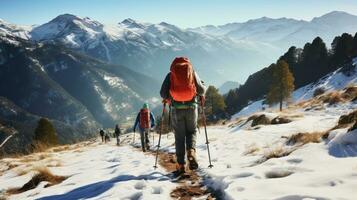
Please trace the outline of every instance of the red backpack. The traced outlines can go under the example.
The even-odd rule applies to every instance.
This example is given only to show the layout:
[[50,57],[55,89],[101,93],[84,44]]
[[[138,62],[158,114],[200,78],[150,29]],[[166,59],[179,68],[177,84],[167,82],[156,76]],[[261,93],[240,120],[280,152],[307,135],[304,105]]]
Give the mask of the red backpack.
[[170,94],[173,99],[174,100],[178,102],[184,102],[191,101],[196,95],[196,89],[194,73],[192,65],[189,60],[188,58],[182,57],[178,57],[176,58],[175,58],[171,65],[170,72],[171,70],[170,77]]
[[150,113],[148,109],[141,109],[140,114],[140,126],[143,130],[144,129],[150,128]]

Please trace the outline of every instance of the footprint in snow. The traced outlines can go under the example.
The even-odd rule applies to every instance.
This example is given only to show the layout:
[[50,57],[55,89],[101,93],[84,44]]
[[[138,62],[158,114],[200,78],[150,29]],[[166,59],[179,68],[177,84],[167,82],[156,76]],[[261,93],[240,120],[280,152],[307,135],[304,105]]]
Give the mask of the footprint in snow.
[[160,187],[152,187],[152,194],[161,194],[162,192],[162,188]]
[[274,169],[276,170],[272,170],[265,173],[265,177],[269,179],[274,178],[281,178],[286,177],[294,173],[295,172],[289,171],[291,170],[281,169]]
[[297,158],[291,158],[293,159],[288,159],[287,162],[293,164],[298,164],[302,162],[304,160]]
[[145,182],[141,181],[139,182],[137,182],[134,186],[135,189],[141,190],[146,187],[146,186]]
[[137,200],[142,199],[143,193],[142,192],[138,192],[134,194],[129,197],[128,199],[133,200]]
[[240,178],[244,178],[249,177],[255,174],[248,172],[242,172],[244,173],[235,174],[237,175],[232,175],[232,178],[236,179]]

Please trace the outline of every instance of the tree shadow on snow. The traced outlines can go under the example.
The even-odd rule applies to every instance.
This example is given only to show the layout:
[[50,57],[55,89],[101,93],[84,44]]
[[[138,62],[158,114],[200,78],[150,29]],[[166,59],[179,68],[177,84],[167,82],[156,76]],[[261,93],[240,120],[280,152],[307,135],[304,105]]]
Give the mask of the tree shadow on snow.
[[38,198],[37,200],[59,200],[64,199],[62,200],[79,199],[86,199],[95,197],[100,195],[112,188],[116,183],[121,182],[133,180],[152,180],[165,181],[170,179],[163,174],[159,172],[152,172],[151,174],[145,175],[136,176],[130,175],[121,175],[116,177],[109,180],[103,181],[98,182],[87,185],[82,186],[78,188],[72,190],[64,194],[55,195]]

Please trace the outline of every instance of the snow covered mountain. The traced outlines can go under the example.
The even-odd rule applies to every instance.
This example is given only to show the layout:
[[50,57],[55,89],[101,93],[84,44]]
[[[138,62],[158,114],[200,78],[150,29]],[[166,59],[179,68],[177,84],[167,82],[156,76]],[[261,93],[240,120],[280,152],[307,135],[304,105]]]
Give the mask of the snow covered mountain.
[[[61,46],[50,44],[35,43],[16,37],[8,36],[0,37],[0,94],[14,102],[18,106],[27,111],[34,114],[54,119],[73,125],[87,120],[97,122],[106,127],[112,126],[116,123],[122,121],[126,121],[131,118],[144,101],[155,105],[155,92],[159,87],[159,83],[151,78],[133,71],[121,65],[111,65],[73,51]],[[92,132],[97,130],[91,129]],[[84,126],[82,130],[86,130]]]
[[357,30],[357,16],[349,14],[345,12],[333,11],[322,16],[313,18],[311,21],[298,20],[285,18],[274,19],[266,17],[255,19],[242,23],[232,23],[220,26],[207,26],[195,28],[190,30],[202,33],[221,36],[225,35],[240,40],[257,41],[266,42],[273,45],[283,45],[284,48],[294,45],[300,47],[309,41],[313,40],[315,37],[320,36],[328,44],[330,44],[335,36],[344,33],[344,32],[354,34]]
[[0,36],[8,35],[15,36],[25,39],[29,39],[30,37],[29,32],[31,29],[31,27],[21,26],[20,26],[3,21],[5,20],[0,19]]
[[[275,47],[257,42],[248,42],[231,40],[230,38],[206,35],[185,30],[164,22],[158,24],[142,23],[136,21],[132,19],[126,19],[117,24],[111,25],[105,25],[88,18],[82,18],[68,14],[64,14],[59,16],[47,23],[36,27],[29,32],[32,40],[50,43],[59,43],[78,51],[110,63],[124,65],[153,77],[165,76],[168,71],[169,65],[175,56],[182,55],[189,56],[197,68],[204,79],[211,80],[215,82],[221,82],[228,77],[232,79],[232,73],[240,66],[255,68],[267,63],[275,56],[277,56]],[[245,75],[251,73],[246,70]],[[261,59],[252,59],[257,56]]]
[[233,81],[228,81],[224,83],[217,89],[219,89],[219,93],[223,95],[228,93],[231,89],[235,89],[239,87],[241,85],[237,82]]
[[168,71],[169,64],[175,56],[184,55],[190,58],[204,80],[209,80],[210,84],[220,85],[227,80],[237,80],[235,73],[240,71],[239,81],[243,82],[249,75],[272,62],[290,46],[295,45],[300,47],[318,36],[324,39],[327,44],[331,43],[334,36],[346,32],[354,34],[357,29],[356,16],[347,13],[335,11],[309,21],[298,20],[285,18],[273,19],[265,17],[248,21],[244,23],[232,23],[220,26],[207,26],[189,29],[183,29],[164,22],[157,24],[139,22],[129,18],[112,25],[103,24],[84,16],[84,18],[69,14],[60,15],[49,22],[26,31],[20,27],[12,26],[5,22],[0,22],[1,26],[8,28],[0,29],[1,33],[22,34],[22,38],[29,38],[34,41],[49,43],[58,43],[91,56],[113,64],[120,64],[152,77],[164,77]]

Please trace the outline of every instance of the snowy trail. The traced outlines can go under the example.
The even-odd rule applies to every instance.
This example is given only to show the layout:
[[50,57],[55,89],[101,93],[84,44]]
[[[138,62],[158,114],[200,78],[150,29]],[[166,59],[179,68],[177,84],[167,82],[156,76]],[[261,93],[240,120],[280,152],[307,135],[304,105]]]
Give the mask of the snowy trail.
[[[208,159],[203,128],[198,136],[197,145],[197,155],[200,167],[197,173],[203,185],[219,199],[247,199],[251,200],[274,199],[294,200],[299,199],[341,199],[354,200],[357,195],[355,188],[357,188],[357,131],[349,132],[345,129],[337,129],[331,133],[331,138],[327,141],[297,146],[286,145],[286,138],[298,133],[322,132],[330,129],[336,125],[340,115],[348,113],[357,108],[357,104],[344,104],[340,106],[330,107],[320,111],[312,111],[294,110],[292,123],[273,125],[262,125],[252,128],[249,123],[240,123],[241,127],[236,125],[212,126],[208,128],[213,168],[208,168]],[[115,141],[105,144],[97,142],[56,152],[35,154],[24,158],[2,159],[0,164],[0,194],[9,188],[20,187],[30,179],[33,174],[32,168],[39,165],[47,166],[53,174],[70,177],[60,184],[45,188],[42,183],[36,188],[20,194],[9,196],[9,199],[40,199],[44,200],[61,199],[168,199],[183,193],[173,193],[179,189],[184,192],[204,188],[188,181],[183,183],[175,183],[167,176],[169,172],[161,165],[157,170],[153,169],[155,158],[152,152],[143,153],[137,148],[133,148],[131,133],[122,137],[123,145],[118,147],[114,145]],[[172,155],[174,151],[174,137],[172,133],[162,137],[162,155]],[[264,156],[276,151],[286,151],[295,150],[286,156],[268,159],[260,162]],[[174,164],[169,157],[161,157],[161,162]],[[197,195],[198,200],[207,197],[208,193]],[[10,164],[14,165],[11,169],[7,170],[2,167]],[[134,146],[140,146],[138,139]],[[270,116],[277,113],[265,113]]]

